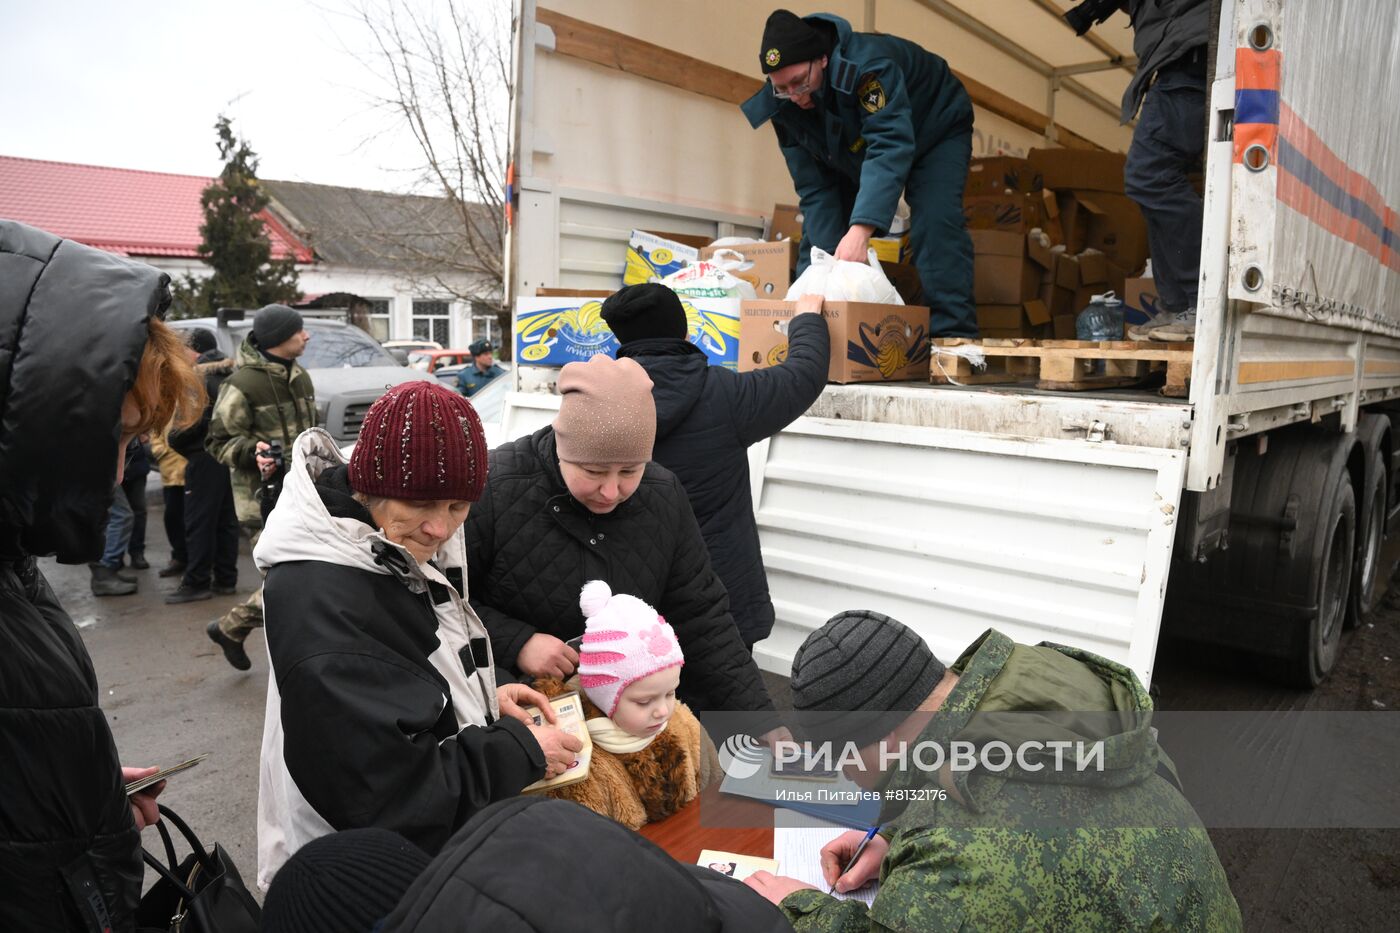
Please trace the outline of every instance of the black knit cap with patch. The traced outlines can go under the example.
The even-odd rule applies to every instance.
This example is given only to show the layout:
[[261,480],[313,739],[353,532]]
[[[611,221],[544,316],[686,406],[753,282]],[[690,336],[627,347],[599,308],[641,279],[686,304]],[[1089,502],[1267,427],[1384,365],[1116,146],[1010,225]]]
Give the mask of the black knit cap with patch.
[[795,709],[801,713],[798,724],[811,742],[851,742],[858,746],[866,746],[883,738],[929,697],[947,670],[918,635],[902,623],[870,610],[851,610],[837,614],[805,640],[794,657],[790,684]]
[[827,34],[786,9],[777,9],[766,20],[759,56],[763,74],[769,74],[787,65],[815,60],[831,52],[831,42]]

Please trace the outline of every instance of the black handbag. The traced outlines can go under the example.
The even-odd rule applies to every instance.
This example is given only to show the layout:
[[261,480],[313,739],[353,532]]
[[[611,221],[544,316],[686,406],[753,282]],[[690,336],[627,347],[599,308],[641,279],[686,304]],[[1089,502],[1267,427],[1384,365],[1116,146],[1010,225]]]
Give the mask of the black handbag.
[[[161,877],[141,899],[136,916],[136,928],[143,933],[259,933],[262,926],[261,909],[246,887],[232,861],[217,842],[211,850],[206,849],[187,824],[175,812],[160,804],[161,821],[156,824],[164,844],[166,864],[143,849],[144,861]],[[181,832],[191,849],[190,855],[178,862],[167,823],[171,823]]]

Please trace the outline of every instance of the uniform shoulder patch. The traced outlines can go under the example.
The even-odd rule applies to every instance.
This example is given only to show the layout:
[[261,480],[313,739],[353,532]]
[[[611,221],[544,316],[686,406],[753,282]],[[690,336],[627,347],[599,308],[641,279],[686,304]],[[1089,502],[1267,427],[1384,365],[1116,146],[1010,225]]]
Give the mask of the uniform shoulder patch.
[[858,86],[857,97],[862,107],[869,113],[876,113],[886,105],[886,97],[884,88],[874,73],[868,73],[861,77]]

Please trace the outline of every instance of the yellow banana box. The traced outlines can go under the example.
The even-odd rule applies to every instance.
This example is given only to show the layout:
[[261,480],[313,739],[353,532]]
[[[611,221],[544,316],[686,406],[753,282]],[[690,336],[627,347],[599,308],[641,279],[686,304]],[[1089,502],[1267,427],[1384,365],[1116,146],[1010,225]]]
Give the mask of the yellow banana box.
[[699,260],[699,250],[708,244],[711,238],[662,232],[650,232],[633,229],[630,234],[622,285],[640,284],[661,279]]
[[[828,324],[831,352],[827,381],[838,383],[928,381],[930,368],[929,307],[838,301],[826,301],[821,314]],[[777,365],[788,358],[788,327],[796,308],[795,302],[760,300],[740,303],[738,371],[745,372]]]
[[[598,354],[615,355],[619,343],[601,316],[602,296],[563,296],[519,297],[516,302],[514,336],[516,360],[519,365],[562,366],[570,362],[584,361]],[[690,324],[688,339],[706,353],[711,365],[737,369],[739,347],[739,300],[734,298],[695,298],[681,297]]]

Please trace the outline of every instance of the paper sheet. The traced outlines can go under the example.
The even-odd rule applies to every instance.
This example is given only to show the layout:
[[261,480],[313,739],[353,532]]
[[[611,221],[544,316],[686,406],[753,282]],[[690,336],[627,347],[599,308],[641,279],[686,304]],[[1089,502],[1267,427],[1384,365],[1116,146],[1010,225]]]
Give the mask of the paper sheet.
[[[782,874],[815,886],[825,893],[829,888],[821,872],[820,851],[828,843],[849,829],[848,828],[799,813],[780,809],[775,812],[773,857],[782,865]],[[836,893],[831,895],[841,900],[854,899],[871,906],[878,891],[878,882],[873,882],[858,890],[845,894]]]

